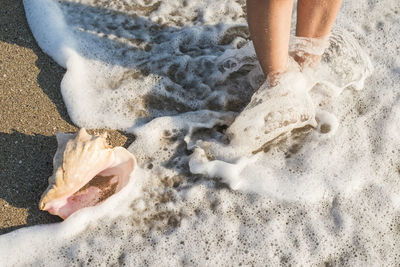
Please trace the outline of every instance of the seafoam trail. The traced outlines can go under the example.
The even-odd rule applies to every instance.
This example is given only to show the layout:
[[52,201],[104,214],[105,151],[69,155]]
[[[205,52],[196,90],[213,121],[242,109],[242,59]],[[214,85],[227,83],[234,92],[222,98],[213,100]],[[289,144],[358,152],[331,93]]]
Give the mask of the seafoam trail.
[[[140,168],[125,189],[99,206],[78,211],[61,224],[25,228],[0,237],[0,265],[78,265],[87,263],[94,265],[234,265],[269,265],[395,265],[400,262],[398,249],[400,233],[399,198],[400,106],[398,89],[400,62],[395,51],[400,40],[399,2],[394,0],[344,2],[319,70],[307,74],[314,84],[308,91],[317,111],[318,126],[304,128],[262,147],[254,147],[254,156],[230,147],[224,132],[261,84],[262,76],[249,37],[245,16],[245,1],[88,1],[24,0],[26,14],[33,33],[41,48],[67,70],[60,87],[70,116],[77,125],[90,128],[108,127],[134,133],[137,138],[128,149],[137,157]],[[375,69],[371,77],[371,63],[370,57]]]

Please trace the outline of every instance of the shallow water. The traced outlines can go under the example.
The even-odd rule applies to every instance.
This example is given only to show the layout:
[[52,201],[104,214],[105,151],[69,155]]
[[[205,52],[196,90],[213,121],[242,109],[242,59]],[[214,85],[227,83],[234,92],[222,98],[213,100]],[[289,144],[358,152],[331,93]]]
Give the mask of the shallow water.
[[[42,49],[68,70],[60,87],[71,118],[78,126],[91,128],[108,127],[135,133],[136,139],[128,149],[136,155],[140,168],[132,174],[131,183],[119,194],[112,197],[100,206],[81,210],[60,224],[25,228],[0,237],[0,265],[107,265],[111,264],[128,265],[259,265],[263,264],[346,265],[395,265],[399,263],[400,224],[399,199],[400,105],[399,101],[400,63],[398,57],[400,33],[400,6],[396,0],[344,2],[320,68],[305,74],[311,85],[307,90],[317,113],[318,127],[306,127],[261,146],[249,144],[230,147],[224,131],[249,101],[262,79],[249,38],[244,11],[244,1],[82,1],[24,0],[26,14],[34,35]],[[371,72],[369,57],[374,68],[371,76],[364,80]],[[249,157],[247,145],[253,153]]]

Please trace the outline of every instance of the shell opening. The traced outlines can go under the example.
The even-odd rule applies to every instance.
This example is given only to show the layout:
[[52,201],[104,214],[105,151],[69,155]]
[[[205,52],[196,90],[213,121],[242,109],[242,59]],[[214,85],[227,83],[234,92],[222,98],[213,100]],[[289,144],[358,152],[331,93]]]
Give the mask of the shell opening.
[[73,194],[67,198],[66,203],[58,211],[60,217],[65,218],[74,212],[78,210],[86,207],[98,205],[114,194],[120,191],[124,187],[125,187],[129,180],[129,176],[134,166],[134,160],[130,159],[115,166],[110,167],[103,170],[90,179],[86,184]]

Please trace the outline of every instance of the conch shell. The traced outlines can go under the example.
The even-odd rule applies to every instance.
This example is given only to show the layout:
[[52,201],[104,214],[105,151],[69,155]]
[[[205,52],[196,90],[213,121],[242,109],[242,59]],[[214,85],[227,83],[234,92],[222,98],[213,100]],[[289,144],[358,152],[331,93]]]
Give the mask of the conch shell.
[[57,215],[64,219],[76,211],[85,207],[97,205],[113,194],[119,191],[128,183],[130,175],[137,165],[135,157],[127,150],[122,147],[118,147],[112,148],[106,141],[106,134],[93,136],[88,134],[85,129],[81,129],[77,134],[71,134],[57,133],[58,148],[53,159],[53,174],[49,179],[49,186],[42,195],[39,205],[40,210],[45,210],[52,214]]

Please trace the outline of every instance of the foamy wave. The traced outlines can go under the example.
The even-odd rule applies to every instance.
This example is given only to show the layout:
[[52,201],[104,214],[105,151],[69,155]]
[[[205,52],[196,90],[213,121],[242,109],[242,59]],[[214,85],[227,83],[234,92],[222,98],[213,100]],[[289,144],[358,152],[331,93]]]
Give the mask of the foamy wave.
[[[390,52],[399,42],[398,4],[395,0],[345,2],[319,68],[301,72],[307,82],[306,91],[314,106],[317,126],[300,128],[267,143],[249,141],[248,149],[241,145],[231,146],[226,130],[264,80],[251,44],[245,18],[245,1],[187,1],[183,0],[169,1],[76,1],[24,0],[26,14],[33,33],[42,49],[68,70],[60,87],[71,118],[79,126],[116,128],[134,133],[137,137],[128,150],[136,155],[140,168],[127,187],[101,205],[79,211],[60,224],[21,229],[0,237],[0,265],[167,265],[366,265],[396,265],[399,261],[399,198],[400,106],[396,89],[399,82],[397,55]],[[365,80],[371,73],[372,67],[365,50],[370,52],[376,69],[371,79]],[[291,60],[290,70],[294,71],[300,68]],[[298,79],[289,84],[295,89]],[[244,133],[239,143],[247,141]],[[245,122],[250,124],[254,118],[250,117]]]

